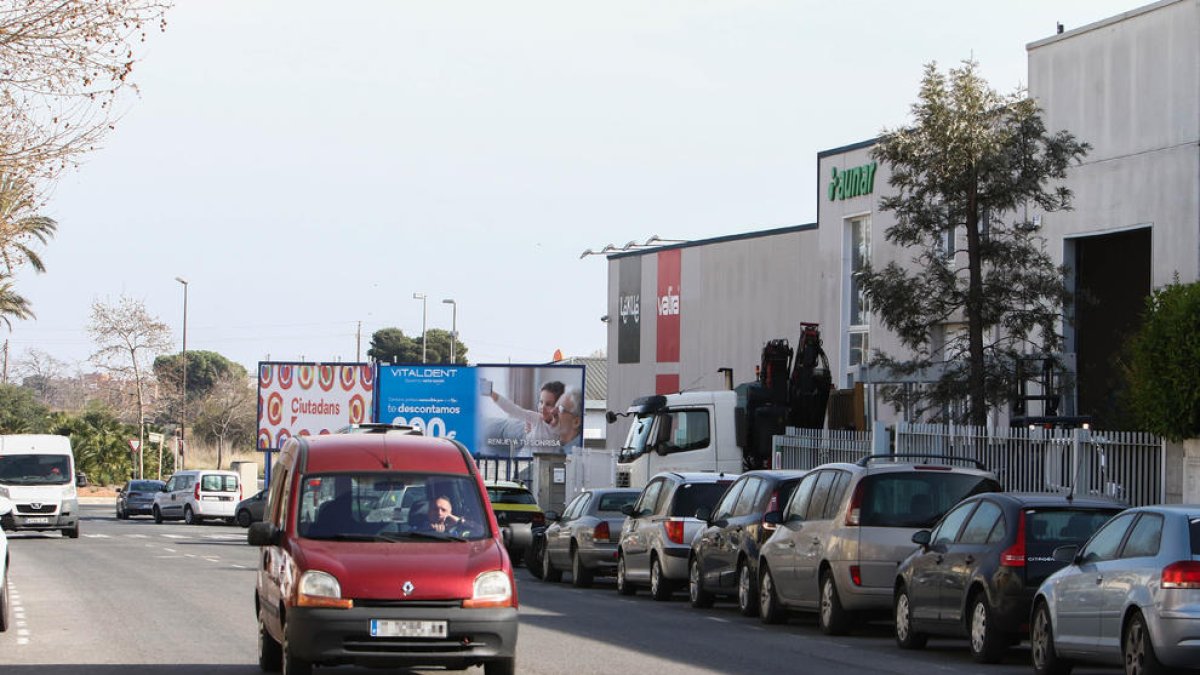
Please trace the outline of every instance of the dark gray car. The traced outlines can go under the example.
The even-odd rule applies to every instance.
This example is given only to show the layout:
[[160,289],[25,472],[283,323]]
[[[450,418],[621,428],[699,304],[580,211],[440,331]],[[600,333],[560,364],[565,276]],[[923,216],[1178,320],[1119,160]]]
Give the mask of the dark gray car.
[[604,488],[583,491],[570,502],[561,515],[552,511],[545,513],[549,525],[545,531],[541,558],[543,579],[552,582],[561,580],[562,570],[570,569],[574,586],[589,587],[595,576],[616,573],[617,543],[625,517],[621,508],[636,501],[640,493],[638,489],[620,488]]
[[235,512],[235,518],[238,525],[247,528],[253,523],[262,521],[267,501],[266,497],[267,493],[265,489],[238,503]]

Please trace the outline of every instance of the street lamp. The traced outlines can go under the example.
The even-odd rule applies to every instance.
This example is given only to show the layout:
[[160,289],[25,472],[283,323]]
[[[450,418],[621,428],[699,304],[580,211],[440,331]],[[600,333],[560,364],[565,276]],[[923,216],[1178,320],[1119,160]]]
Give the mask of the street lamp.
[[425,293],[413,293],[413,298],[421,300],[423,308],[422,319],[422,364],[426,363],[426,328],[427,306],[427,297]]
[[187,381],[187,348],[186,344],[187,326],[188,281],[178,275],[175,280],[182,284],[184,292],[182,340],[182,358],[183,362],[181,387],[182,395],[182,402],[180,414],[180,434],[178,462],[177,469],[183,469],[186,461],[184,453],[184,444],[186,425]]
[[452,307],[452,326],[450,348],[450,360],[451,364],[456,364],[456,344],[457,340],[456,321],[457,307],[455,299],[444,299],[441,301],[445,304],[450,304]]

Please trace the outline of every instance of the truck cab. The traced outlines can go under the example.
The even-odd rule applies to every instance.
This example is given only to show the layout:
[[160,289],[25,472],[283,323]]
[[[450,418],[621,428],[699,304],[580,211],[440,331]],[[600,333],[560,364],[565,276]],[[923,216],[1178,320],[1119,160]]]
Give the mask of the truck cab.
[[626,414],[634,418],[627,437],[619,452],[616,471],[616,487],[644,487],[651,477],[663,471],[688,472],[722,472],[738,475],[743,469],[743,453],[737,443],[735,431],[735,409],[737,405],[737,394],[731,390],[718,390],[650,396],[635,399]]

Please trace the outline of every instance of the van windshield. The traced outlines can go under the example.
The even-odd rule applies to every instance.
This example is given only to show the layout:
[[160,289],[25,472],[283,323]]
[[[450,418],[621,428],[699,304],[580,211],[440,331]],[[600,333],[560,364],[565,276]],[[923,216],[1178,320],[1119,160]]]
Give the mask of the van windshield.
[[379,542],[427,541],[433,539],[464,541],[485,539],[492,536],[486,511],[476,481],[471,476],[402,472],[311,474],[303,476],[297,509],[297,531],[300,536],[312,539]]
[[0,456],[0,484],[9,485],[41,485],[66,484],[71,482],[69,457],[65,455],[21,454]]

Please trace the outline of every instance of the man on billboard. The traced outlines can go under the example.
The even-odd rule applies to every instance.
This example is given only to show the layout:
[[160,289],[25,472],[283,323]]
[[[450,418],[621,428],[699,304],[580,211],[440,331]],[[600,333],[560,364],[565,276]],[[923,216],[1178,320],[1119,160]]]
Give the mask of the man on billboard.
[[583,419],[583,401],[582,392],[576,387],[572,386],[565,388],[553,410],[553,425],[557,440],[559,441],[562,452],[567,454],[580,445]]

